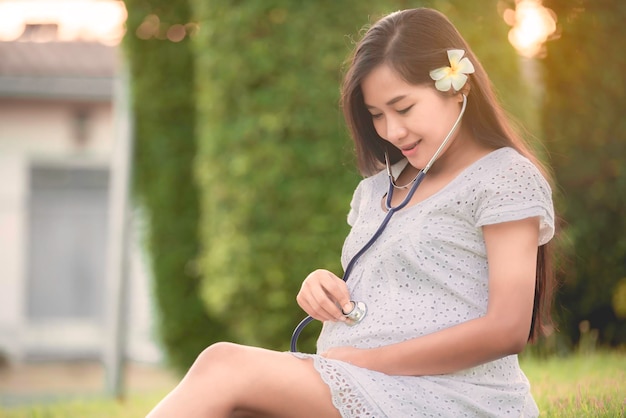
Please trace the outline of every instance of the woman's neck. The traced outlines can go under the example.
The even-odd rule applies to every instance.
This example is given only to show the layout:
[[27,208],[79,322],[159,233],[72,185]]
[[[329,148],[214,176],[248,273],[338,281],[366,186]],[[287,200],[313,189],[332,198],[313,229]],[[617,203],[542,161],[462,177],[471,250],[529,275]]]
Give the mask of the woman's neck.
[[469,135],[465,132],[461,131],[448,148],[434,163],[429,171],[429,177],[453,178],[470,165],[493,150],[493,148],[490,148],[478,142],[473,136]]

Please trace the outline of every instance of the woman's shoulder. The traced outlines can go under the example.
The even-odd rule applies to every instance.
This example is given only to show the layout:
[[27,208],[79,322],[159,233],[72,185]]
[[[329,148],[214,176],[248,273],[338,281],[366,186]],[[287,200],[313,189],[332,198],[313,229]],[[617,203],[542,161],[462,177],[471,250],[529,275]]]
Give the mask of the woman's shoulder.
[[529,159],[512,147],[502,147],[489,152],[477,161],[484,166],[490,166],[495,168],[500,167],[505,167],[511,164],[532,164]]
[[497,182],[504,180],[515,180],[519,181],[529,177],[542,181],[546,180],[540,169],[529,159],[513,148],[509,147],[503,147],[490,152],[474,163],[472,167],[473,175],[478,177],[482,180],[489,180]]
[[477,175],[467,177],[471,187],[466,188],[468,197],[472,192],[475,197],[474,213],[476,226],[481,226],[539,216],[541,220],[540,229],[540,245],[546,242],[554,235],[554,212],[551,187],[539,168],[532,161],[512,148],[501,148],[483,157],[475,167]]

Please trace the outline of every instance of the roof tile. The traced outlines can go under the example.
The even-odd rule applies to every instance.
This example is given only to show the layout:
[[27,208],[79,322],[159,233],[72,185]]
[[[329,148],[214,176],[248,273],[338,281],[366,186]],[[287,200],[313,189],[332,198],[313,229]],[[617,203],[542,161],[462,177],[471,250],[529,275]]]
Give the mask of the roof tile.
[[35,42],[13,41],[15,42],[0,42],[0,76],[46,76],[110,77],[114,76],[118,60],[117,53],[118,47],[106,45],[94,42],[47,42],[43,43]]

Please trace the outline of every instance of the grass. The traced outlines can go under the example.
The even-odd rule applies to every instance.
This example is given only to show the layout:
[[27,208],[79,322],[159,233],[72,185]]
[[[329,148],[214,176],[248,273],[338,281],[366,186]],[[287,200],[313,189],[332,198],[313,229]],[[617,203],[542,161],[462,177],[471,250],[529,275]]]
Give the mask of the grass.
[[0,408],[0,417],[5,418],[135,418],[144,417],[147,413],[166,393],[162,393],[144,394],[136,394],[123,401],[124,402],[104,399],[90,399],[61,401],[55,403],[5,409]]
[[[544,360],[525,355],[520,362],[532,385],[532,391],[541,411],[541,417],[578,418],[582,417],[605,418],[626,417],[626,353],[622,351],[606,352],[598,352],[579,354],[566,357],[551,357]],[[165,395],[166,389],[162,392],[131,394],[125,402],[101,399],[70,400],[44,405],[35,405],[4,409],[0,408],[0,417],[5,418],[132,418],[142,417]]]
[[546,359],[526,358],[521,359],[521,365],[532,385],[531,389],[543,417],[570,417],[617,418],[626,416],[626,352],[596,352],[565,357],[551,357]]

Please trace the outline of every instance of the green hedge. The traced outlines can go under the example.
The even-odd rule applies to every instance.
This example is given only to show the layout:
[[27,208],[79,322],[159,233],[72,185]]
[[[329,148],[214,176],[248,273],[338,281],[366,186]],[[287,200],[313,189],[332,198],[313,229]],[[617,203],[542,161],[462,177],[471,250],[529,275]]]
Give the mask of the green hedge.
[[[191,21],[189,8],[186,2],[127,0],[128,18],[127,24],[128,30],[124,43],[132,78],[133,111],[135,118],[135,151],[134,166],[137,204],[147,227],[146,238],[154,287],[153,292],[158,310],[158,332],[171,365],[181,371],[186,370],[199,352],[213,340],[225,338],[225,330],[207,315],[199,295],[200,277],[196,262],[199,252],[199,238],[198,234],[199,212],[198,188],[194,180],[193,161],[197,152],[194,74],[194,59],[189,39],[176,43],[164,39],[165,31],[173,24]],[[146,17],[153,14],[160,18],[159,34],[149,39],[143,40],[136,36],[136,30]]]
[[245,4],[225,1],[195,2],[201,26],[197,47],[201,152],[197,165],[203,193],[203,237],[205,248],[202,269],[205,280],[203,295],[212,313],[221,317],[232,330],[237,341],[286,349],[291,330],[303,314],[294,302],[302,279],[315,268],[324,267],[340,273],[339,255],[343,238],[348,230],[345,219],[351,193],[358,180],[338,108],[339,65],[349,51],[349,42],[343,35],[358,30],[355,8],[346,13],[356,2],[295,2],[268,1]]

